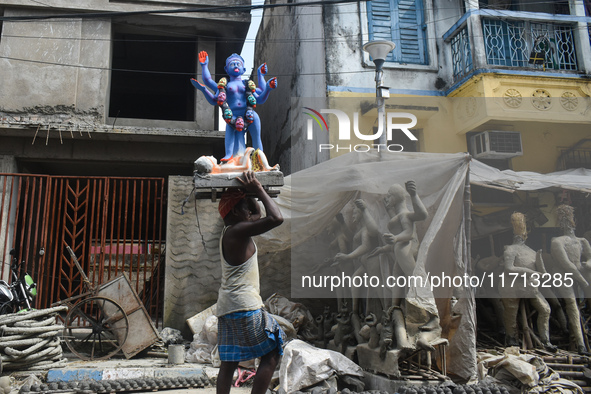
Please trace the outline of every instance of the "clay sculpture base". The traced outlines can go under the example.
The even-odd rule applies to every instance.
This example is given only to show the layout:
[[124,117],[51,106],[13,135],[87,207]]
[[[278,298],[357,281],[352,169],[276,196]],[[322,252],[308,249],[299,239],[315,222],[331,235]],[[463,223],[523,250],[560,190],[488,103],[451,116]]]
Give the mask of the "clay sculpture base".
[[380,357],[380,351],[379,347],[374,349],[369,348],[368,344],[357,345],[357,353],[360,366],[365,370],[381,373],[396,378],[400,377],[400,373],[398,363],[398,361],[403,351],[396,349],[390,350],[386,352],[386,357],[382,360]]

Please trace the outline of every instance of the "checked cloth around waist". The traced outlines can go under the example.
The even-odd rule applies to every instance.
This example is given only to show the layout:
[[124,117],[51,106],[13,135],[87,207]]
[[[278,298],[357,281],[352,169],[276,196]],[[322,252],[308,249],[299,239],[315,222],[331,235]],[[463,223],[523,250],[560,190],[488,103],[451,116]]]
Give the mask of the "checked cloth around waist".
[[282,349],[285,339],[285,334],[275,319],[262,309],[252,311],[236,312],[218,317],[218,350],[221,361],[244,361],[254,359],[262,356],[277,348],[280,354],[284,354]]

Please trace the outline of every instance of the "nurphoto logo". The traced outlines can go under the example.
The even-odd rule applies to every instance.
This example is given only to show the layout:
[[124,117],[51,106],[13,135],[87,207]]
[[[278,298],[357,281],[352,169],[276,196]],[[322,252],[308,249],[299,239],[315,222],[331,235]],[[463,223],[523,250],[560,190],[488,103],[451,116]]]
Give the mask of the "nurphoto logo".
[[[338,123],[338,144],[318,144],[319,152],[326,150],[366,152],[372,149],[385,150],[392,152],[400,152],[404,149],[402,145],[398,144],[375,143],[369,144],[342,144],[341,142],[351,141],[351,121],[349,115],[345,112],[341,110],[324,108],[317,111],[308,107],[304,107],[303,113],[311,117],[307,121],[306,137],[309,141],[314,139],[314,123],[316,123],[321,132],[328,134],[328,124],[325,118],[322,114],[331,114],[337,117]],[[378,126],[375,134],[364,134],[359,131],[359,113],[354,111],[353,117],[352,127],[355,137],[363,141],[375,141],[379,140],[385,129],[387,140],[392,140],[394,130],[401,130],[412,142],[418,139],[408,130],[417,124],[417,118],[414,114],[405,112],[386,112],[385,117],[383,112],[378,113]],[[384,127],[384,120],[386,120],[386,127]]]

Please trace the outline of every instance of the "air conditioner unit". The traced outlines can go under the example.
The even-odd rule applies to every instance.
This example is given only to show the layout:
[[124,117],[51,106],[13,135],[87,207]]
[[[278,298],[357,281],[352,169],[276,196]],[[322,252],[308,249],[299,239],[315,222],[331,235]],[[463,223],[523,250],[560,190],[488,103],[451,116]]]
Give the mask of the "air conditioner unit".
[[470,152],[473,157],[477,159],[505,159],[523,155],[522,145],[520,132],[504,131],[486,131],[473,135],[470,139]]

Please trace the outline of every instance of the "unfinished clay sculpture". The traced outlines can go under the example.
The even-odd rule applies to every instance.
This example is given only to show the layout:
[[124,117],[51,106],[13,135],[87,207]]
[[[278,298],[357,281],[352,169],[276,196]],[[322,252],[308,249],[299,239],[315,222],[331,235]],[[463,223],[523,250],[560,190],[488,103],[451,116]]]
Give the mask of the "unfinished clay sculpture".
[[351,323],[351,317],[352,313],[347,311],[343,311],[336,316],[337,327],[334,338],[334,342],[336,346],[340,346],[340,351],[342,354],[346,354],[347,346],[356,344],[355,337],[353,331],[354,329]]
[[[387,211],[390,217],[388,224],[388,233],[383,234],[386,245],[376,248],[370,255],[388,254],[393,258],[395,265],[395,272],[408,277],[414,274],[419,244],[415,223],[426,219],[428,214],[416,191],[416,183],[411,180],[405,184],[406,190],[397,184],[391,186],[384,200]],[[425,334],[417,336],[417,346],[432,351],[432,346],[428,343],[440,337],[441,331],[437,308],[433,298],[425,299],[416,306],[426,311],[429,317],[427,322],[419,328]],[[408,340],[402,312],[400,308],[405,297],[405,289],[394,288],[392,307],[393,328],[397,349],[404,349],[413,348]],[[406,199],[407,191],[411,198],[413,212],[406,207]],[[411,303],[415,300],[406,300]]]
[[[575,237],[574,209],[567,205],[560,205],[557,209],[557,215],[558,223],[563,232],[562,236],[553,238],[551,242],[551,254],[554,261],[561,270],[562,278],[568,273],[577,285],[583,289],[588,289],[589,285],[588,277],[591,271],[591,247],[588,241],[584,238]],[[574,289],[570,286],[559,286],[553,289],[565,302],[567,317],[571,332],[571,334],[574,338],[578,353],[585,353],[587,350],[584,342],[582,329],[580,322],[580,313],[578,308]]]
[[369,348],[374,349],[379,346],[380,336],[377,329],[378,320],[374,313],[369,313],[365,319],[365,323],[370,329],[370,336],[368,342]]
[[382,323],[379,340],[380,353],[380,357],[383,361],[386,356],[386,352],[391,349],[393,344],[394,330],[392,323],[392,317],[391,312],[392,311],[388,310],[383,312],[382,319]]
[[527,299],[537,312],[537,329],[539,338],[545,348],[552,350],[556,348],[550,343],[549,332],[549,321],[551,308],[536,286],[530,286],[530,281],[541,277],[546,271],[542,258],[542,250],[536,252],[525,244],[527,235],[525,215],[516,211],[511,217],[514,235],[513,244],[505,246],[503,258],[504,264],[504,271],[507,277],[525,274],[529,278],[524,287],[519,285],[500,289],[504,295],[508,294],[512,297],[502,297],[502,301],[504,309],[504,323],[506,331],[506,346],[517,346],[517,316],[521,299]]
[[[369,253],[379,245],[379,233],[376,222],[370,213],[365,202],[361,199],[354,200],[353,219],[354,232],[352,250],[350,253],[337,253],[334,258],[335,263],[331,266],[337,267],[344,266],[352,262],[355,270],[352,276],[362,277],[366,274],[370,276],[380,275],[379,259],[369,257]],[[366,289],[359,287],[352,287],[352,317],[351,317],[355,335],[358,343],[362,343],[366,342],[365,338],[359,335],[361,328],[362,302],[366,300]]]

